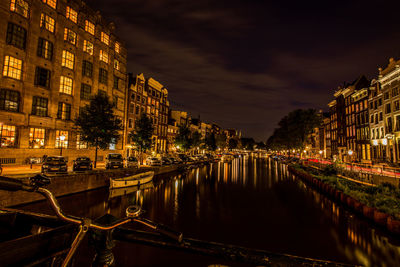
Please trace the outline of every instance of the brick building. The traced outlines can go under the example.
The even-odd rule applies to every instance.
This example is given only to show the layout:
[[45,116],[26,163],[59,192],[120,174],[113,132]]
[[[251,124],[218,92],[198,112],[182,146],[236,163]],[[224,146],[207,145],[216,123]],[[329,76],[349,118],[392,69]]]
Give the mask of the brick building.
[[[78,116],[80,107],[88,103],[91,96],[98,93],[106,94],[115,104],[115,115],[125,122],[126,74],[127,53],[122,43],[114,33],[115,24],[106,22],[99,12],[95,12],[80,0],[5,0],[0,2],[0,58],[2,73],[0,77],[0,132],[1,138],[0,163],[25,163],[28,158],[59,154],[62,146],[64,155],[73,158],[80,155],[94,156],[94,151],[87,148],[87,144],[80,142],[75,130],[73,120]],[[124,135],[121,131],[121,138],[115,145],[111,145],[110,149],[122,152]],[[100,160],[107,151],[99,151]]]

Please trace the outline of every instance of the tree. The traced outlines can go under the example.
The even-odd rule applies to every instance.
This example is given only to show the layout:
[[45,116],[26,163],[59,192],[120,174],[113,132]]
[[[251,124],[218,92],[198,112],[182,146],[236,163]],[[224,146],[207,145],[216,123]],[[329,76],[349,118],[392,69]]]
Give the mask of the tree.
[[90,146],[95,147],[95,152],[94,167],[96,167],[97,161],[97,154],[99,148],[104,150],[109,148],[110,143],[116,143],[120,136],[119,131],[123,129],[121,119],[120,119],[114,115],[113,106],[106,95],[98,94],[91,99],[90,103],[84,106],[79,114],[78,118],[74,122],[77,127],[78,125],[78,132],[80,141],[87,142]]
[[179,126],[178,132],[175,138],[175,145],[176,145],[180,147],[185,151],[191,148],[192,141],[191,138],[191,132],[189,128],[186,124],[183,124]]
[[252,150],[254,149],[255,141],[253,138],[248,138],[242,137],[240,140],[243,148],[247,150]]
[[142,153],[147,151],[147,150],[151,148],[153,130],[154,130],[151,119],[144,113],[142,113],[141,117],[135,122],[135,126],[134,130],[129,133],[129,137],[132,141],[138,148],[140,157],[139,161],[142,162]]
[[201,137],[201,134],[200,133],[196,131],[197,132],[192,133],[191,138],[191,146],[192,148],[196,148],[200,146],[201,145],[203,141]]
[[217,148],[215,134],[213,133],[207,133],[206,137],[205,138],[205,144],[207,148],[208,149],[212,151],[215,151]]
[[228,147],[230,150],[235,149],[238,147],[238,140],[234,138],[230,138],[228,141]]
[[216,144],[218,148],[223,149],[227,146],[226,139],[227,139],[225,134],[218,134],[216,138]]

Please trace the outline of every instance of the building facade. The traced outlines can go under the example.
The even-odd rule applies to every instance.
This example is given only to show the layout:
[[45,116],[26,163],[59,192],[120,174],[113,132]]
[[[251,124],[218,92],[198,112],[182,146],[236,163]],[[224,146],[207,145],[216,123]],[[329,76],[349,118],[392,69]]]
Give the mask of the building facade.
[[[122,43],[114,33],[115,27],[113,23],[105,22],[100,13],[95,12],[80,0],[6,0],[0,2],[0,55],[2,74],[0,78],[0,133],[1,137],[0,162],[21,164],[32,158],[59,154],[63,147],[63,155],[70,157],[81,155],[94,156],[94,151],[79,141],[73,121],[78,116],[80,108],[89,103],[91,96],[98,93],[106,94],[115,104],[115,115],[125,122],[126,90],[126,69],[127,53]],[[110,150],[123,152],[124,136],[121,131],[121,137],[116,144],[110,144]],[[99,161],[107,151],[99,151]]]

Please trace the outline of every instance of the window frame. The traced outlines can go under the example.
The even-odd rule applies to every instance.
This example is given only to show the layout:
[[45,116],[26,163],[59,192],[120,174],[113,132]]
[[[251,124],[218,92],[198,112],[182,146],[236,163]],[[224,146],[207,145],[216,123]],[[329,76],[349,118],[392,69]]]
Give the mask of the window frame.
[[13,23],[12,22],[8,22],[7,28],[6,43],[20,49],[25,50],[26,48],[27,30],[21,26]]
[[7,89],[5,88],[1,88],[0,91],[0,110],[10,112],[19,112],[21,107],[21,95],[19,91]]
[[32,101],[32,109],[31,114],[37,116],[44,117],[48,117],[48,98],[43,97],[39,96],[33,96]]

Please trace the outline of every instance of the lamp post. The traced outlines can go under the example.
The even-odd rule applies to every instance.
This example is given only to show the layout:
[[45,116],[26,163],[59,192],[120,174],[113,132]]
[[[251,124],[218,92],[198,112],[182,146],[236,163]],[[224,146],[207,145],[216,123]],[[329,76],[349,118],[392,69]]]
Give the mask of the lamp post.
[[352,170],[352,166],[351,157],[353,153],[353,151],[351,150],[349,150],[348,153],[350,161],[350,162],[351,172]]
[[65,137],[66,136],[62,135],[59,137],[60,141],[60,156],[62,156],[62,151],[63,145],[65,138]]

